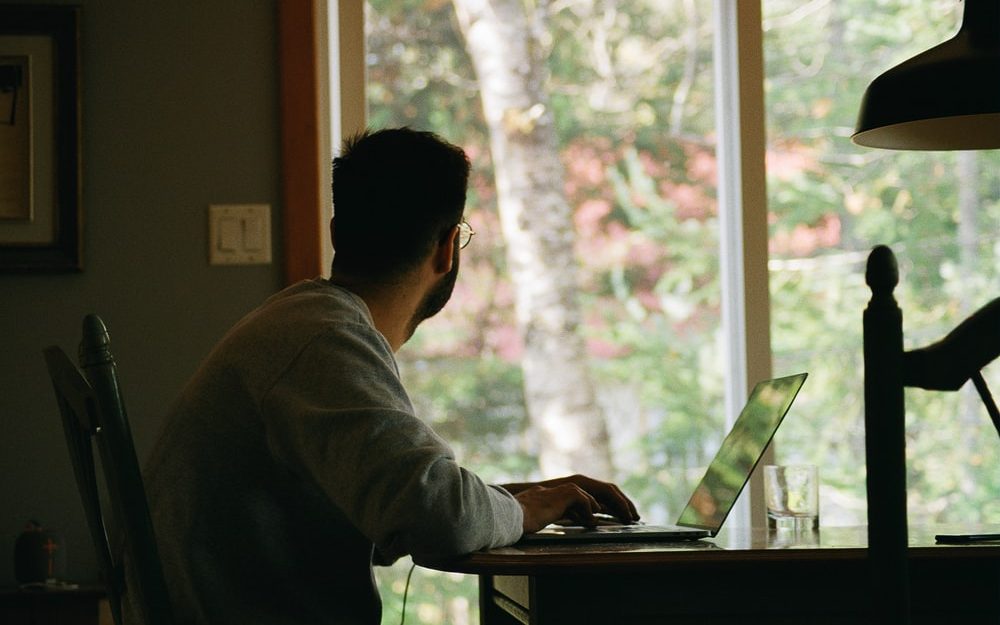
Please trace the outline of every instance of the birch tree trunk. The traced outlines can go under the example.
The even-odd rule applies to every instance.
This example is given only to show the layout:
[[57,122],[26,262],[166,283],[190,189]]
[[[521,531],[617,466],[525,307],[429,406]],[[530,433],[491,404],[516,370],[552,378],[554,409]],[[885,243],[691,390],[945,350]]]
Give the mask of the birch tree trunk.
[[488,124],[501,219],[510,273],[515,286],[517,322],[525,344],[523,367],[526,401],[531,423],[540,437],[540,466],[546,477],[580,472],[607,479],[613,478],[607,429],[587,371],[585,345],[578,331],[581,317],[577,296],[578,283],[574,249],[575,233],[571,209],[563,194],[564,172],[559,157],[553,117],[545,90],[546,58],[542,8],[528,16],[523,0],[453,0],[460,27],[478,78],[485,117]]

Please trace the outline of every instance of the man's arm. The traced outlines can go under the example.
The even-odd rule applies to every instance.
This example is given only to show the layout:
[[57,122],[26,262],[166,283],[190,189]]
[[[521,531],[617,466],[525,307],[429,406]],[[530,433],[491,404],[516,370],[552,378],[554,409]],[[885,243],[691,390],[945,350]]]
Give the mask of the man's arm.
[[357,329],[350,333],[340,326],[316,336],[272,386],[260,402],[269,448],[277,460],[290,471],[315,484],[349,523],[376,545],[387,561],[406,554],[424,557],[444,557],[514,543],[522,534],[523,508],[507,490],[487,486],[479,477],[458,465],[450,447],[416,416],[394,371],[387,351],[381,351],[379,342]]
[[506,484],[501,486],[516,497],[523,510],[523,533],[535,532],[560,519],[569,518],[583,525],[593,526],[597,524],[594,514],[599,512],[609,514],[626,523],[637,522],[639,515],[633,503],[615,484],[601,481],[581,475],[574,475],[538,482]]

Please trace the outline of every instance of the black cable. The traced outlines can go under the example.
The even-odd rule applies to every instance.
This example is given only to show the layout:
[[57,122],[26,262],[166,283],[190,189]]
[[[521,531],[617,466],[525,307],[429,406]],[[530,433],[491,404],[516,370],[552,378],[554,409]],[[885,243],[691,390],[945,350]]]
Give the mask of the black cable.
[[414,562],[411,566],[406,579],[404,590],[403,601],[402,605],[400,625],[404,625],[405,623],[406,606],[411,577],[415,568],[416,564]]

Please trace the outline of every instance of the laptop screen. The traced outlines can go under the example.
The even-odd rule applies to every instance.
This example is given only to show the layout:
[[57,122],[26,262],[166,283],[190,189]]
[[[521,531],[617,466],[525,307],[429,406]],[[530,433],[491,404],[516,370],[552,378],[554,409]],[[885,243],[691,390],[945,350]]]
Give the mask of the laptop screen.
[[718,532],[795,398],[808,374],[800,374],[764,381],[756,385],[741,413],[691,497],[678,521],[678,525],[710,530],[713,536]]

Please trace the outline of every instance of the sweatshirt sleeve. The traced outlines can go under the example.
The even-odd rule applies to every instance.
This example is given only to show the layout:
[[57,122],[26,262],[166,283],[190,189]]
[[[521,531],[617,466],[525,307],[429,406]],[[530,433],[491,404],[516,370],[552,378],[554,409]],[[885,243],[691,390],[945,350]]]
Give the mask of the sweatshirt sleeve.
[[311,341],[264,395],[261,404],[269,447],[281,462],[301,478],[312,482],[390,561],[408,553],[418,558],[440,558],[513,543],[521,537],[522,511],[519,503],[506,490],[485,484],[478,476],[458,465],[450,447],[413,413],[408,397],[399,380],[391,353],[374,329],[361,325],[327,331]]

